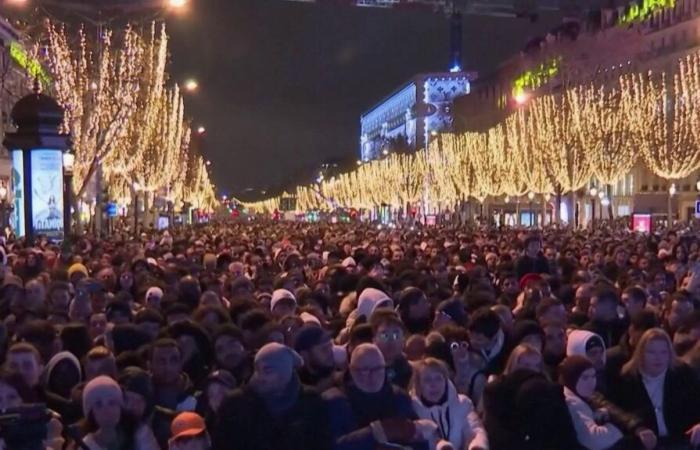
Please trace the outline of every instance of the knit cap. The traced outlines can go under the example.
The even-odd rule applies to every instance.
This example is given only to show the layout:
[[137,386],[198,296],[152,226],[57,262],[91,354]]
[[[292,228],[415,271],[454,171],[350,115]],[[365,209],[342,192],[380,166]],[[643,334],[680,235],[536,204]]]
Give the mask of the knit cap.
[[330,335],[325,330],[318,326],[311,324],[305,324],[297,332],[294,344],[294,349],[299,352],[308,350],[331,339]]
[[296,299],[293,293],[288,290],[284,289],[278,289],[273,292],[272,297],[270,303],[270,309],[273,311],[278,302],[284,300],[292,300],[296,305]]
[[83,413],[86,418],[98,400],[104,400],[102,401],[113,399],[117,401],[121,407],[123,404],[123,394],[121,388],[117,382],[108,376],[99,376],[88,382],[83,391],[82,402],[83,400]]

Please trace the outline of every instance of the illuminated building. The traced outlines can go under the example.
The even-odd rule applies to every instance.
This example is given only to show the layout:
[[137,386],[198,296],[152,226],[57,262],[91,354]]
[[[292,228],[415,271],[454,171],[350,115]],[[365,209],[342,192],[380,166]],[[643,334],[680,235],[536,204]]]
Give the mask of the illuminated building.
[[[590,84],[604,86],[615,83],[622,74],[667,71],[686,55],[700,50],[700,0],[638,0],[621,7],[604,9],[587,20],[567,21],[544,36],[533,39],[524,46],[520,53],[503,62],[494,73],[481,76],[471,86],[471,93],[454,100],[454,127],[457,132],[473,131],[482,132],[501,122],[517,108],[527,108],[529,99],[542,95],[554,94],[572,86]],[[674,180],[674,194],[669,197],[672,183],[655,175],[640,161],[630,172],[613,185],[605,187],[614,215],[618,218],[638,211],[665,217],[670,203],[677,218],[684,220],[693,217],[695,202],[698,197],[696,184],[700,177],[698,172],[682,180]],[[592,217],[590,201],[586,193],[593,186],[600,187],[595,179],[576,196],[581,223],[586,223]],[[491,199],[494,209],[515,208],[496,199]],[[570,203],[565,206],[568,211],[574,211]],[[603,216],[608,218],[607,204]]]
[[452,130],[453,122],[452,104],[455,98],[470,93],[470,82],[475,78],[474,73],[457,72],[442,73],[418,74],[381,102],[362,115],[360,120],[361,130],[360,152],[362,160],[366,161],[380,157],[385,150],[390,151],[393,145],[404,146],[411,150],[423,148],[428,141],[431,132],[443,132]]

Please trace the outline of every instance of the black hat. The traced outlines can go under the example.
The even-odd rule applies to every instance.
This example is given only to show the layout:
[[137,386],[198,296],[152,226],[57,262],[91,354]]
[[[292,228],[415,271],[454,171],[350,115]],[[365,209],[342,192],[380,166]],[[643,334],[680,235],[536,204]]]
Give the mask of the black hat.
[[325,342],[331,338],[328,332],[317,325],[313,324],[308,324],[301,327],[297,332],[294,342],[294,349],[298,352],[305,351]]

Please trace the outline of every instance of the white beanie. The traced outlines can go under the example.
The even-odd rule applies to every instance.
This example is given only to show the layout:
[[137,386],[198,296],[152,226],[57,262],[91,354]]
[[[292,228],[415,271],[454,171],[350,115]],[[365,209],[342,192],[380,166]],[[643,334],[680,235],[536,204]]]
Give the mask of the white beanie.
[[117,382],[108,376],[98,376],[86,384],[82,394],[83,412],[85,417],[89,416],[90,411],[97,401],[101,399],[107,399],[114,398],[121,406],[123,403],[123,393],[121,388]]
[[272,297],[270,303],[270,309],[273,310],[278,302],[285,299],[289,299],[293,300],[296,305],[296,299],[293,293],[286,289],[278,289],[273,292]]
[[319,319],[314,315],[307,312],[301,312],[300,317],[305,324],[312,323],[321,326],[321,323]]
[[393,300],[384,292],[378,289],[369,287],[363,290],[358,298],[357,311],[358,317],[363,316],[367,319],[369,319],[376,309],[380,306],[387,306],[393,309]]
[[163,297],[164,294],[162,289],[161,288],[156,286],[151,286],[146,292],[144,299],[148,299],[151,295],[157,295],[159,299]]
[[353,267],[357,265],[353,257],[348,257],[343,260],[341,265],[346,268],[353,266]]

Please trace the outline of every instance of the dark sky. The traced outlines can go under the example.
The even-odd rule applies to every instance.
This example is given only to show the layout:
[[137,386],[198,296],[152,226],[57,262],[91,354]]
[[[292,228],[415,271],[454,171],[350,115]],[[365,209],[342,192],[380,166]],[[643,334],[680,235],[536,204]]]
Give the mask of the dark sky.
[[[448,22],[444,16],[427,13],[306,4],[281,0],[193,0],[194,11],[186,18],[171,21],[172,75],[179,81],[191,76],[200,81],[200,92],[187,100],[187,109],[197,125],[201,123],[208,128],[203,153],[212,161],[214,179],[220,193],[250,196],[246,189],[253,188],[259,198],[261,188],[299,181],[301,174],[332,158],[358,158],[359,115],[416,73],[443,70],[447,65]],[[524,20],[471,17],[465,18],[465,68],[485,73],[493,69],[504,58],[517,52],[528,38],[540,34],[558,23],[557,17],[545,17],[535,24]]]

